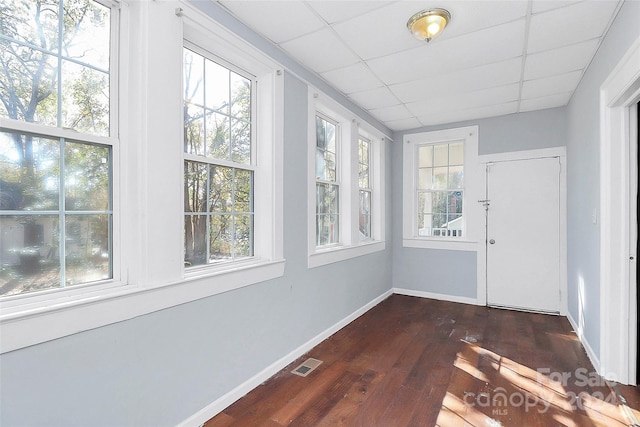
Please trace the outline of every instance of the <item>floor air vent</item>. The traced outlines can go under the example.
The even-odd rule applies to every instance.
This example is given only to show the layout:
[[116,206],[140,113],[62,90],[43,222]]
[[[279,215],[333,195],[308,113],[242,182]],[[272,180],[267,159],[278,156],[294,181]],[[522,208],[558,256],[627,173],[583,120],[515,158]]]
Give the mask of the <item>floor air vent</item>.
[[313,358],[309,358],[300,365],[293,370],[292,373],[300,376],[305,377],[315,369],[324,362]]

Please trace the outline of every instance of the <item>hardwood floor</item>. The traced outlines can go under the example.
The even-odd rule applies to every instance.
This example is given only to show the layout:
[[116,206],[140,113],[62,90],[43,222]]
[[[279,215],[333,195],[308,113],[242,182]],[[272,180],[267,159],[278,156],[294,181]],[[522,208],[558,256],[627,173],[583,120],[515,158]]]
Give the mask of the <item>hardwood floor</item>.
[[[502,310],[405,296],[393,295],[320,344],[307,354],[207,422],[206,427],[235,426],[421,426],[620,426],[633,425],[606,383],[594,371],[585,352],[566,319],[562,317]],[[324,362],[305,378],[290,372],[309,356]],[[619,387],[631,406],[640,405],[640,395],[635,387]]]

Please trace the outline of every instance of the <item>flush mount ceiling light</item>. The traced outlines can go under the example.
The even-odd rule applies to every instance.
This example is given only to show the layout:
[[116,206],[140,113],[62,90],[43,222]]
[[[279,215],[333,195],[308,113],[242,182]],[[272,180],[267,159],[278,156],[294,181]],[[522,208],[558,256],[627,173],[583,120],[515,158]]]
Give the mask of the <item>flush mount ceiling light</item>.
[[451,15],[447,10],[439,8],[434,8],[418,12],[409,19],[407,23],[407,27],[412,34],[419,40],[428,42],[432,39],[440,34],[451,19]]

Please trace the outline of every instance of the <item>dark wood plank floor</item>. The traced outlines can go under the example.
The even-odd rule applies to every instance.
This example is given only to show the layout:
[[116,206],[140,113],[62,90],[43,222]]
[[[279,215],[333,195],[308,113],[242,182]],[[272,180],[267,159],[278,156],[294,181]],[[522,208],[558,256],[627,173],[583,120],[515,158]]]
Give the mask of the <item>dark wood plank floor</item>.
[[[415,426],[620,426],[633,425],[608,385],[594,371],[585,352],[566,319],[562,317],[503,310],[395,295],[389,298],[323,342],[304,356],[206,423],[206,427],[235,426],[382,426],[386,427]],[[305,378],[289,372],[308,357],[319,359],[324,362]],[[640,404],[640,396],[635,387],[619,387],[631,406]]]

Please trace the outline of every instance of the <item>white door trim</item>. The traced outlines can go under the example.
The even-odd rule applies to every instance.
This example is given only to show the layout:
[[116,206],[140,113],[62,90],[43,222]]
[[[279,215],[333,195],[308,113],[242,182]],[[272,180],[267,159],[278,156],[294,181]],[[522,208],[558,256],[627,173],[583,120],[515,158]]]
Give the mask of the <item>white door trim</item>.
[[633,44],[602,85],[600,92],[600,241],[600,366],[596,368],[601,375],[628,384],[635,383],[635,367],[636,349],[632,347],[629,341],[631,327],[635,333],[635,301],[630,301],[631,293],[629,278],[629,262],[630,250],[629,237],[630,225],[629,202],[630,168],[629,156],[630,150],[630,127],[629,106],[640,100],[640,37]]
[[[559,227],[560,233],[560,262],[559,266],[560,270],[560,315],[566,316],[568,312],[568,302],[567,297],[568,293],[567,282],[567,203],[566,146],[548,148],[491,154],[479,155],[478,158],[480,164],[486,164],[498,162],[555,157],[560,158],[560,187],[559,191],[560,203],[559,209],[560,215]],[[485,275],[484,281],[478,280],[479,286],[482,282],[483,289],[478,288],[478,296],[484,295],[486,300],[486,246],[483,261],[483,271]],[[478,255],[480,258],[480,251]]]

